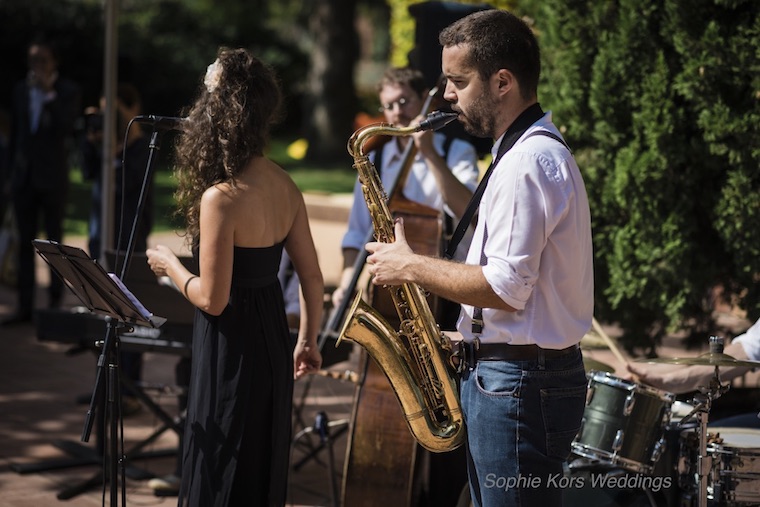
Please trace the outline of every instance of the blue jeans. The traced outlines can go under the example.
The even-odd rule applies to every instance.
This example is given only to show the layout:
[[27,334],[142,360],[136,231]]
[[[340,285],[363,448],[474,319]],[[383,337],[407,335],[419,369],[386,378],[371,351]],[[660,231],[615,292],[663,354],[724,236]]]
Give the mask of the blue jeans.
[[570,453],[572,441],[580,428],[584,411],[587,381],[580,351],[576,349],[557,358],[526,361],[481,361],[463,372],[461,386],[461,401],[467,427],[468,447],[468,472],[473,505],[492,507],[521,506],[554,507],[562,505],[562,489],[568,487],[563,476],[563,465]]

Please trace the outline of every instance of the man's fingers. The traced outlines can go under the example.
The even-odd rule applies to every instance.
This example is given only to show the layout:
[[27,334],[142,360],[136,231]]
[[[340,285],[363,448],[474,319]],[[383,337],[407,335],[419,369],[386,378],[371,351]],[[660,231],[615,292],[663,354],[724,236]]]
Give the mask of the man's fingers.
[[395,220],[394,228],[395,230],[396,241],[403,240],[401,241],[406,242],[403,218],[399,217]]

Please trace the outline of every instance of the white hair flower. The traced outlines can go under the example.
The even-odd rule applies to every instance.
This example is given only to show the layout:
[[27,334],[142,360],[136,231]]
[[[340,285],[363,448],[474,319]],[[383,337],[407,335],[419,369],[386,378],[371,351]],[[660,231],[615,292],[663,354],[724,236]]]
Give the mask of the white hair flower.
[[207,71],[204,79],[204,83],[208,92],[211,93],[215,90],[218,85],[220,81],[222,70],[219,59],[217,59],[207,67]]

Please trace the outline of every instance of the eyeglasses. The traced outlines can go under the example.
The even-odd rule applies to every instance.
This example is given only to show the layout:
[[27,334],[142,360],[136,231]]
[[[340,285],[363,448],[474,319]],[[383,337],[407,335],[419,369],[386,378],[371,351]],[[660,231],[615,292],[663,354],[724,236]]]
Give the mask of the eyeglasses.
[[383,104],[378,108],[379,112],[389,111],[393,109],[397,104],[402,110],[406,105],[410,103],[410,100],[404,97],[392,102]]

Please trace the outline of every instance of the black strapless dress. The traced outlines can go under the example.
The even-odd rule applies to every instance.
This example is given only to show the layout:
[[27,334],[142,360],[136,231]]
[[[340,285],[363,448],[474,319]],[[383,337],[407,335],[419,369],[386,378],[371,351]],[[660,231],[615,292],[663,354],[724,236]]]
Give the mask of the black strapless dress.
[[196,310],[193,333],[192,366],[187,417],[183,441],[182,483],[179,504],[195,507],[218,506],[283,506],[286,500],[293,385],[293,344],[290,338],[285,312],[282,291],[277,276],[284,243],[280,243],[266,248],[235,248],[231,292],[228,305],[219,317]]

